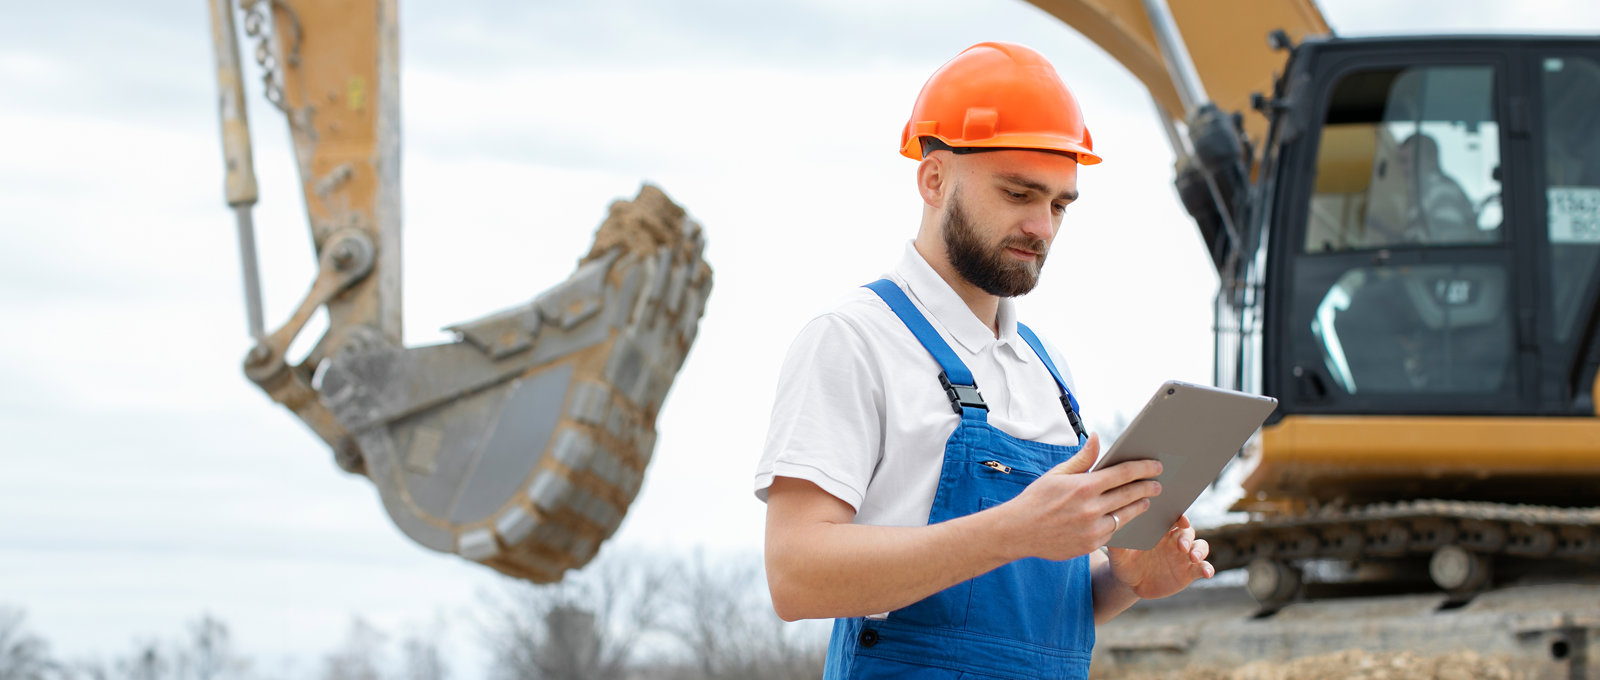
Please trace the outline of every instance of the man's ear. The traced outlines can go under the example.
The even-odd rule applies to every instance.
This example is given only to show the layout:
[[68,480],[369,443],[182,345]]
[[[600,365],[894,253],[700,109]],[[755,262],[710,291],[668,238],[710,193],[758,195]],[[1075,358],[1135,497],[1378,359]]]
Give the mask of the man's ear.
[[917,177],[918,190],[925,204],[932,208],[941,209],[947,192],[952,183],[951,167],[948,163],[947,153],[934,152],[926,155],[918,166]]

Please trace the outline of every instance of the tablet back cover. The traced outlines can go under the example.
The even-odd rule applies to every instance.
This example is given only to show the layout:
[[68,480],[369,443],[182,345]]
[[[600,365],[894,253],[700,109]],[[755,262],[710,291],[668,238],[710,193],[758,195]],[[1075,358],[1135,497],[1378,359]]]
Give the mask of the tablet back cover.
[[1201,385],[1173,381],[1165,382],[1096,466],[1096,470],[1125,460],[1160,459],[1164,470],[1157,478],[1163,489],[1145,513],[1123,524],[1107,544],[1115,548],[1152,549],[1276,407],[1276,399]]

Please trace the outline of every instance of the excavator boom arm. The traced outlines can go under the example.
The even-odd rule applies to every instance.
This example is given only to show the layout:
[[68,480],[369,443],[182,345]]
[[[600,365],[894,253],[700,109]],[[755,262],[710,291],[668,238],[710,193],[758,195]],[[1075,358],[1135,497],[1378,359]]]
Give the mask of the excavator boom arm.
[[[1269,44],[1268,35],[1280,29],[1296,44],[1306,36],[1331,34],[1331,30],[1314,0],[1169,0],[1168,7],[1209,99],[1225,112],[1248,111],[1252,93],[1271,93],[1276,75],[1283,68],[1284,56]],[[1144,0],[1028,0],[1033,5],[1073,27],[1116,59],[1144,84],[1168,121],[1184,121],[1189,112],[1168,66]],[[1245,134],[1256,150],[1263,147],[1269,121],[1260,116],[1245,116]]]

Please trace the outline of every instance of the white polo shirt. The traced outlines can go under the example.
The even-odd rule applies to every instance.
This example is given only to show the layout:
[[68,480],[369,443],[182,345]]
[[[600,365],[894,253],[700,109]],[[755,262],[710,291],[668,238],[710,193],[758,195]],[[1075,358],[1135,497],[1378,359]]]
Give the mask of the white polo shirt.
[[[774,476],[808,480],[856,509],[855,524],[898,526],[926,525],[940,475],[945,445],[959,420],[938,380],[940,366],[877,294],[861,287],[834,309],[811,320],[792,344],[781,372],[764,451],[755,475],[755,493],[764,503]],[[1043,362],[1017,332],[1012,300],[1001,298],[998,313],[999,338],[980,320],[909,243],[899,264],[887,277],[898,285],[969,368],[989,409],[989,423],[1019,439],[1069,446],[1079,443],[1059,399],[1060,391]],[[1074,384],[1066,363],[1048,341],[1042,341],[1071,390]]]

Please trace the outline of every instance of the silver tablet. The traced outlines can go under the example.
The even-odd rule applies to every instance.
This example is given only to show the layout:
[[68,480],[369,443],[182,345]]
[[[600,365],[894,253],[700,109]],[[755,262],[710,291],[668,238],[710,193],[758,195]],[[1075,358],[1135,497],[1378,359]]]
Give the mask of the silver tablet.
[[1114,444],[1100,457],[1093,469],[1100,469],[1123,461],[1153,459],[1163,462],[1163,473],[1155,478],[1163,487],[1146,512],[1122,523],[1107,545],[1114,547],[1147,550],[1153,548],[1273,411],[1278,401],[1274,398],[1170,380],[1163,384]]

